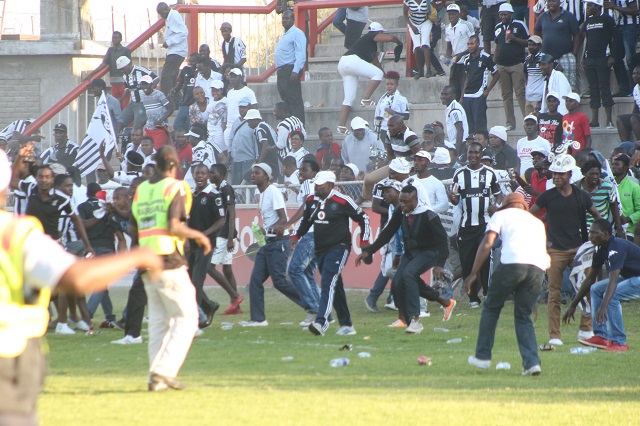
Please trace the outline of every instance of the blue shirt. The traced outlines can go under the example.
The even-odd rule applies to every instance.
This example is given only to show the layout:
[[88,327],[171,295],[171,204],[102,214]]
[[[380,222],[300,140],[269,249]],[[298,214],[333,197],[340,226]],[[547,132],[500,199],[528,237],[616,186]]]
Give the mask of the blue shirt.
[[606,247],[596,247],[596,251],[593,258],[592,266],[599,269],[606,263],[610,271],[621,270],[620,274],[625,278],[640,276],[640,247],[636,245],[632,242],[627,240],[611,236],[611,237]]
[[306,37],[303,31],[293,25],[290,29],[285,32],[276,47],[275,54],[275,64],[277,68],[287,65],[294,64],[293,72],[298,73],[302,70],[306,61]]

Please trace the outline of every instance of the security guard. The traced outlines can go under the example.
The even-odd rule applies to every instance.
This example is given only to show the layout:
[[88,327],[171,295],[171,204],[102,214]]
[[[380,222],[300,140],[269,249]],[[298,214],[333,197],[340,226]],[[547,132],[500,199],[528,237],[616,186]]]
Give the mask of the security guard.
[[2,210],[6,202],[6,191],[11,178],[11,170],[5,153],[0,150],[0,402],[0,426],[11,425],[37,425],[36,407],[38,395],[44,378],[45,364],[43,353],[44,342],[39,339],[46,331],[49,319],[48,308],[51,291],[55,288],[61,291],[82,294],[106,289],[110,284],[134,268],[149,269],[153,276],[159,275],[162,268],[161,259],[148,249],[135,250],[128,253],[81,260],[68,253],[57,243],[43,232],[41,224],[33,217],[15,216]]
[[188,274],[184,249],[185,239],[191,239],[204,248],[204,256],[212,250],[209,238],[201,232],[190,228],[186,225],[187,213],[191,208],[192,200],[190,189],[186,182],[176,179],[179,163],[177,153],[173,147],[165,145],[158,149],[155,158],[158,174],[138,186],[132,203],[132,219],[130,223],[130,235],[137,238],[140,247],[150,248],[164,259],[164,269],[159,279],[155,280],[145,274],[143,280],[148,300],[149,326],[149,358],[150,364],[149,391],[161,391],[169,388],[179,390],[185,387],[176,378],[189,350],[193,338],[198,328],[198,309],[196,303],[195,289]]

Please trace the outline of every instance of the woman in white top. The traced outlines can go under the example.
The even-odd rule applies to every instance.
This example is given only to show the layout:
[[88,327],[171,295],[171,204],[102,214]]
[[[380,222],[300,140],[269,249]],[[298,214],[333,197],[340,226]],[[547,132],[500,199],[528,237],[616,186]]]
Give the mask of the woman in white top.
[[294,131],[289,134],[292,149],[289,155],[294,157],[296,160],[297,167],[300,168],[304,157],[310,153],[303,147],[304,139],[304,134],[299,131]]
[[409,105],[407,99],[398,90],[400,76],[398,72],[394,71],[388,71],[385,76],[386,80],[386,93],[382,95],[377,103],[375,111],[375,118],[376,128],[383,142],[386,138],[388,129],[387,124],[389,118],[395,114],[403,116],[404,120],[408,120],[410,115],[408,107]]
[[208,100],[202,87],[196,86],[193,90],[193,94],[195,101],[189,108],[189,112],[190,126],[193,126],[195,124],[206,124],[208,119],[208,111],[207,113]]

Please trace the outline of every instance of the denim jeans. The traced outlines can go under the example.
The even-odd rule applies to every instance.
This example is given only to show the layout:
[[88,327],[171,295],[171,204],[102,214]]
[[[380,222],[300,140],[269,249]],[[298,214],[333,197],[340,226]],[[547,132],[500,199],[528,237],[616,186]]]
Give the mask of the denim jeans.
[[347,8],[338,8],[337,11],[336,15],[333,20],[333,26],[339,31],[343,34],[345,34],[346,30],[346,24],[343,22],[346,20],[346,16]]
[[[374,306],[384,291],[386,286],[389,281],[389,278],[380,272],[377,277],[372,288],[371,289],[367,298]],[[387,300],[389,303],[389,298]]]
[[412,317],[420,315],[420,297],[423,297],[430,301],[434,301],[439,298],[439,292],[431,287],[426,285],[422,279],[421,275],[436,265],[437,252],[429,250],[415,250],[411,252],[406,250],[400,261],[397,271],[392,282],[392,291],[395,303],[398,308],[404,315],[404,321],[409,324]]
[[[113,307],[112,302],[109,296],[108,289],[103,291],[95,292],[92,294],[87,302],[87,308],[92,319],[99,305],[101,305],[107,321],[115,321],[116,317],[113,313]],[[113,249],[102,247],[96,247],[94,250],[96,256],[114,253]]]
[[260,248],[256,255],[249,285],[251,321],[263,321],[267,318],[265,317],[264,298],[264,282],[270,277],[275,288],[292,301],[298,305],[304,308],[303,304],[294,286],[287,279],[285,274],[287,261],[290,253],[289,239],[283,239],[270,242]]
[[[640,298],[640,277],[634,277],[627,279],[621,278],[612,297],[607,307],[607,313],[608,321],[604,324],[597,324],[594,318],[593,325],[594,334],[608,339],[615,343],[622,345],[626,345],[626,335],[624,329],[624,322],[620,302],[624,301],[628,301]],[[591,288],[591,299],[592,319],[595,315],[600,307],[607,287],[609,283],[609,279],[605,279],[594,284]]]
[[633,71],[631,67],[631,60],[636,51],[637,30],[635,25],[623,25],[616,28],[621,37],[624,50],[624,54],[628,68],[629,68],[629,73]]
[[307,233],[298,242],[294,250],[287,268],[287,275],[289,280],[295,287],[299,295],[305,309],[309,313],[317,313],[320,300],[320,290],[315,280],[314,274],[317,267],[315,252],[314,233]]
[[252,167],[256,160],[247,160],[245,161],[233,162],[231,172],[232,181],[232,185],[241,185],[247,173],[250,172]]
[[514,319],[516,336],[521,356],[522,356],[524,369],[528,369],[536,365],[540,365],[534,327],[530,317],[542,286],[545,272],[539,268],[531,265],[517,264],[501,264],[492,276],[487,296],[484,301],[480,321],[476,351],[476,358],[483,360],[491,360],[495,334],[498,320],[506,299],[509,295],[514,294]]
[[318,256],[318,266],[321,273],[321,296],[319,308],[315,322],[321,325],[323,332],[329,327],[329,322],[327,319],[331,313],[333,308],[335,308],[338,319],[339,326],[351,326],[352,323],[348,307],[342,279],[341,272],[345,265],[350,252],[350,248],[338,246],[337,247],[327,250]]
[[189,106],[180,106],[176,115],[173,126],[175,130],[181,130],[186,132],[190,129]]

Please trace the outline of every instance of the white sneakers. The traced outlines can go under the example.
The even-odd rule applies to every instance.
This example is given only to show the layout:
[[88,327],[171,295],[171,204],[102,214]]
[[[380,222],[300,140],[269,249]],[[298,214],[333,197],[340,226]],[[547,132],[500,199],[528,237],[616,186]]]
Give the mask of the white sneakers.
[[384,308],[390,310],[397,311],[398,309],[393,301],[390,303],[388,303],[384,305]]
[[317,315],[313,313],[309,313],[305,319],[299,323],[299,326],[302,327],[307,327],[312,323],[315,321],[316,316]]
[[430,311],[426,310],[424,311],[420,311],[419,317],[422,318],[430,317]]
[[80,320],[80,321],[76,323],[76,328],[82,331],[86,331],[84,332],[90,331],[90,327],[89,326],[84,320]]
[[135,337],[134,337],[130,335],[126,335],[124,338],[112,341],[111,343],[113,344],[124,345],[135,344],[139,344],[143,343],[143,340],[141,336]]
[[491,366],[491,360],[481,360],[472,355],[468,357],[468,363],[473,366],[482,369],[489,369]]
[[262,321],[239,321],[239,323],[237,323],[243,327],[264,327],[268,326],[268,322],[269,321],[266,320]]
[[336,335],[347,336],[356,335],[357,333],[353,326],[340,326],[336,332]]
[[522,376],[537,376],[541,374],[541,369],[540,365],[534,365],[528,369],[523,371]]
[[423,330],[424,328],[421,323],[419,319],[412,319],[410,325],[405,329],[405,333],[410,334],[420,334]]
[[56,326],[55,334],[66,335],[71,335],[76,334],[74,330],[66,323],[58,323]]
[[563,344],[562,340],[557,338],[553,338],[555,339],[550,339],[548,343],[551,345],[560,346],[564,345]]
[[587,331],[579,330],[578,335],[578,340],[582,339],[583,340],[587,340],[593,337],[594,335],[593,331]]

